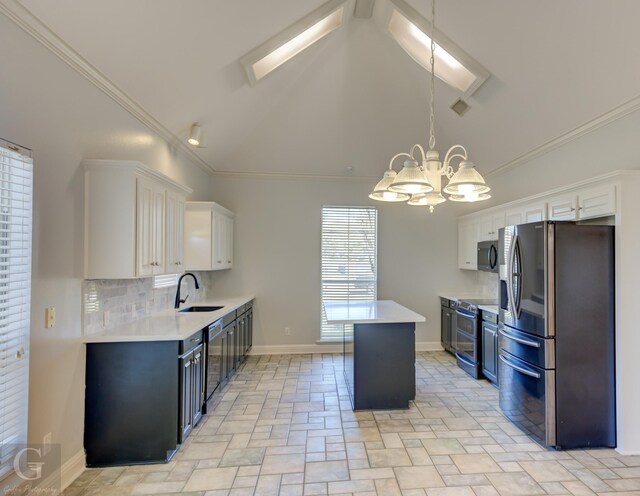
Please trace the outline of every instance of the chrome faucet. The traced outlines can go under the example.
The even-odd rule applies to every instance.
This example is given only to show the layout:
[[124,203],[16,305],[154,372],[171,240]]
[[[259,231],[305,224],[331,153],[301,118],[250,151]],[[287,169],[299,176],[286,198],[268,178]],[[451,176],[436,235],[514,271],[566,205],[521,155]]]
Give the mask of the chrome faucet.
[[189,293],[184,299],[180,299],[180,290],[182,281],[185,276],[190,276],[194,279],[195,283],[195,289],[198,290],[199,288],[199,283],[195,275],[195,274],[188,272],[181,275],[178,281],[177,286],[177,290],[175,300],[175,304],[174,308],[177,309],[179,308],[181,303],[185,303],[189,297]]

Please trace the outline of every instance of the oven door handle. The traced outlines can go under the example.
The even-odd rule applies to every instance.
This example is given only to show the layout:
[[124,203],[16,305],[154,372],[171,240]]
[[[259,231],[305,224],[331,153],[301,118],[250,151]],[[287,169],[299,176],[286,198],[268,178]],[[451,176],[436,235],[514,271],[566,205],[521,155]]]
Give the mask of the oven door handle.
[[539,379],[541,378],[541,375],[537,373],[518,366],[507,360],[503,355],[499,355],[500,360],[505,364],[515,370],[525,375]]
[[470,366],[474,366],[475,364],[460,354],[461,353],[456,352],[455,357]]
[[506,331],[502,328],[499,329],[499,334],[506,338],[514,341],[523,345],[531,347],[539,348],[541,347],[540,343],[533,341],[517,337]]
[[477,318],[477,315],[465,312],[458,309],[456,309],[456,314],[457,314],[470,320],[474,320],[474,322]]

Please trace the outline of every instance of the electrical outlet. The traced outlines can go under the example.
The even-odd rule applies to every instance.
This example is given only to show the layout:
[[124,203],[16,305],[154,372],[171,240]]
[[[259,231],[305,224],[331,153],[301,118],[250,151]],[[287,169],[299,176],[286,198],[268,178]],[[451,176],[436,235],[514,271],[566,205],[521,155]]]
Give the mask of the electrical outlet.
[[50,432],[43,437],[43,455],[45,455],[49,453],[51,449],[52,439],[52,433]]
[[284,330],[285,335],[291,335],[291,329],[289,327],[285,327]]
[[45,310],[45,328],[48,328],[55,327],[56,323],[56,308],[54,307],[47,307]]
[[109,323],[109,310],[105,310],[103,314],[103,327],[107,327]]

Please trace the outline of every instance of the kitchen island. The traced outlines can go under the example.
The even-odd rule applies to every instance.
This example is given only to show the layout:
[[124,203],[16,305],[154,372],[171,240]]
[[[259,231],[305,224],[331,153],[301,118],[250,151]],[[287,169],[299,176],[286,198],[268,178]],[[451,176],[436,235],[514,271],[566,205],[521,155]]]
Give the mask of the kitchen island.
[[343,339],[343,356],[344,374],[353,410],[387,409],[405,409],[409,407],[409,401],[415,399],[415,322],[425,322],[425,317],[414,312],[389,299],[378,301],[356,301],[348,302],[324,301],[324,307],[328,324],[344,324]]

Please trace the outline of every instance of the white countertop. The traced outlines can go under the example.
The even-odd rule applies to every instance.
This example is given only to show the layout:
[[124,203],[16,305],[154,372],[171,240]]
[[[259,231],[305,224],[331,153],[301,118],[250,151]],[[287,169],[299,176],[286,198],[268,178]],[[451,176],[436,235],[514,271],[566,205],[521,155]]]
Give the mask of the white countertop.
[[183,308],[191,306],[222,306],[222,309],[212,312],[187,312],[181,313],[173,309],[166,310],[140,319],[134,322],[109,329],[99,333],[83,337],[84,343],[117,342],[153,341],[178,341],[187,338],[197,331],[214,322],[252,300],[255,296],[243,296],[242,297],[215,299],[215,298],[184,305]]
[[392,323],[423,322],[426,320],[424,316],[418,314],[406,308],[391,300],[380,300],[376,301],[357,301],[347,302],[329,301],[323,302],[328,324],[346,324],[367,323],[371,324],[380,323]]
[[479,305],[478,308],[483,311],[493,313],[497,315],[498,313],[499,315],[499,310],[498,305]]
[[460,293],[440,293],[439,295],[440,297],[455,301],[473,299],[477,300],[488,299],[496,299],[496,294],[490,295],[485,295],[469,293]]

